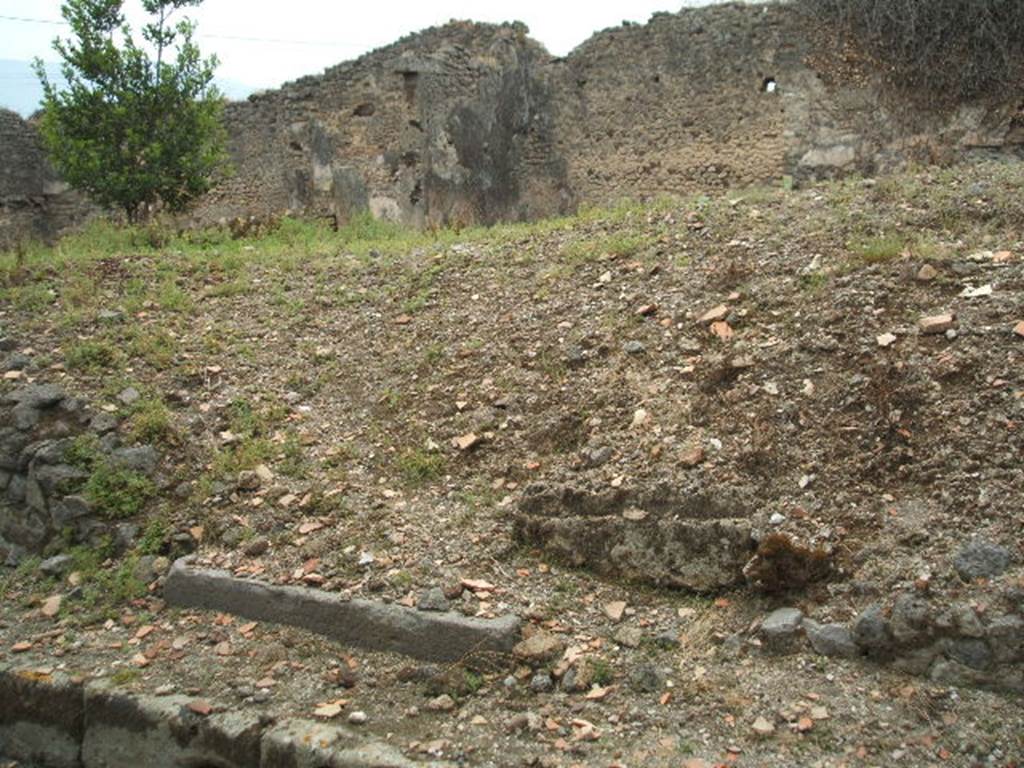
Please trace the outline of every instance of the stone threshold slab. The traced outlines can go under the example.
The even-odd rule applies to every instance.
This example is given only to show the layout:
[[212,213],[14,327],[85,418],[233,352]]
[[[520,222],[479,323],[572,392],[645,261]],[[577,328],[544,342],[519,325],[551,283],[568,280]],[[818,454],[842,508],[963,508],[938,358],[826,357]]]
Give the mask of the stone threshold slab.
[[302,719],[276,720],[257,712],[225,711],[202,716],[190,710],[188,697],[128,693],[103,680],[85,681],[57,673],[0,667],[0,759],[12,759],[40,768],[173,768],[209,766],[220,768],[452,768],[447,762],[413,762],[392,746],[344,726]]
[[220,611],[254,620],[302,628],[347,644],[371,650],[393,652],[432,662],[456,662],[480,653],[509,653],[520,638],[521,619],[512,615],[490,620],[471,618],[452,612],[428,612],[397,605],[344,597],[316,589],[271,585],[250,579],[238,578],[224,571],[196,568],[184,557],[174,564],[164,585],[164,598],[169,605]]

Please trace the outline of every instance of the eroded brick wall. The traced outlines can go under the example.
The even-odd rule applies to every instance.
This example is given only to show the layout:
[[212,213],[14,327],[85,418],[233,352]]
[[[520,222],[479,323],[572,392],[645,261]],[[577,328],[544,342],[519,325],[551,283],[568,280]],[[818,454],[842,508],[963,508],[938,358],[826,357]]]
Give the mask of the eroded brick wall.
[[351,62],[231,106],[228,111],[234,172],[195,212],[201,220],[290,210],[335,217],[340,221],[361,210],[417,226],[496,221],[543,215],[571,208],[564,162],[552,151],[550,95],[540,76],[550,56],[527,37],[521,25],[496,26],[455,23],[418,34]]

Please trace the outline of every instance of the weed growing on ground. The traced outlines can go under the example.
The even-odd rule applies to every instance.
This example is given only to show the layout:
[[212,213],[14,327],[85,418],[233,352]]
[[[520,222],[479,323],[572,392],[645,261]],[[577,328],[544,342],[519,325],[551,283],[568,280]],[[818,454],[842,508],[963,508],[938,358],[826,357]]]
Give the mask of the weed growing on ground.
[[131,405],[126,425],[127,436],[130,441],[141,443],[149,443],[166,444],[174,441],[175,435],[169,408],[160,399],[152,398],[142,398]]
[[422,449],[407,449],[396,459],[396,467],[401,478],[409,485],[421,485],[438,479],[443,475],[447,464],[445,457],[439,453],[430,452]]
[[147,502],[156,495],[156,488],[150,480],[137,472],[128,469],[116,467],[101,459],[94,467],[83,488],[83,492],[87,500],[95,506],[99,514],[109,519],[121,519],[133,517],[141,512]]
[[120,355],[114,346],[105,340],[86,340],[76,342],[69,346],[65,353],[65,364],[69,370],[80,370],[93,373],[114,368],[120,361]]
[[899,257],[905,251],[907,246],[904,238],[892,235],[883,235],[870,238],[856,245],[855,250],[861,262],[866,265],[885,263]]

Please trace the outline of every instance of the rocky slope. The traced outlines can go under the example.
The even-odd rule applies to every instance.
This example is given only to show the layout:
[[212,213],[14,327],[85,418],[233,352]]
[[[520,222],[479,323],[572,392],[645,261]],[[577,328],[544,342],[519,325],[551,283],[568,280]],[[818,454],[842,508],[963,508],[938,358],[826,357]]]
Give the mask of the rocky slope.
[[[57,537],[40,555],[70,554],[60,567],[28,557],[3,576],[2,662],[113,679],[130,690],[174,692],[275,715],[347,719],[407,752],[475,765],[1015,765],[1021,762],[1024,570],[1021,454],[1024,440],[1024,208],[1020,165],[989,163],[882,179],[857,179],[796,192],[761,189],[586,212],[575,218],[491,230],[412,235],[365,225],[336,234],[286,222],[263,238],[100,232],[3,267],[7,394],[27,384],[48,383],[117,418],[119,445],[153,444],[163,458],[157,494],[133,517],[96,512],[137,526],[127,550]],[[516,613],[528,624],[514,654],[441,667],[327,643],[296,629],[165,607],[160,590],[169,560],[195,550],[199,563],[269,582],[487,618]]]

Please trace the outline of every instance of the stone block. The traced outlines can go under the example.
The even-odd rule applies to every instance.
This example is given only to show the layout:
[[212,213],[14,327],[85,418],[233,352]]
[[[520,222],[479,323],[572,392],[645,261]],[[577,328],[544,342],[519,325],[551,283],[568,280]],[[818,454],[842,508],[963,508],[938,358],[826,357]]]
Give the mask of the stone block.
[[743,570],[754,552],[752,529],[743,504],[726,498],[715,500],[698,490],[654,488],[646,492],[631,490],[591,491],[565,486],[537,485],[526,490],[516,521],[516,537],[539,546],[577,566],[590,568],[598,573],[661,586],[706,591],[729,587],[744,581]]
[[813,649],[818,653],[825,656],[834,657],[852,658],[858,655],[857,645],[849,628],[841,624],[821,624],[805,617],[802,624],[804,631]]
[[798,608],[784,607],[774,611],[766,617],[762,622],[759,633],[766,650],[776,653],[782,653],[793,650],[798,638],[803,616],[802,612]]
[[884,658],[891,655],[893,648],[893,639],[892,628],[889,622],[882,613],[880,606],[874,604],[864,611],[858,618],[854,625],[853,632],[854,640],[864,654],[877,658]]
[[316,589],[276,586],[234,577],[223,571],[196,569],[180,559],[172,567],[164,586],[164,597],[170,605],[228,612],[251,619],[303,628],[358,647],[399,653],[430,661],[457,661],[478,653],[509,653],[519,638],[520,620],[513,615],[491,620],[468,618],[456,613],[423,612],[412,608],[363,600],[351,600]]
[[426,766],[430,768],[440,768],[445,764],[413,762],[392,747],[367,740],[345,727],[303,720],[290,720],[268,731],[263,737],[261,761],[258,768],[420,768]]

